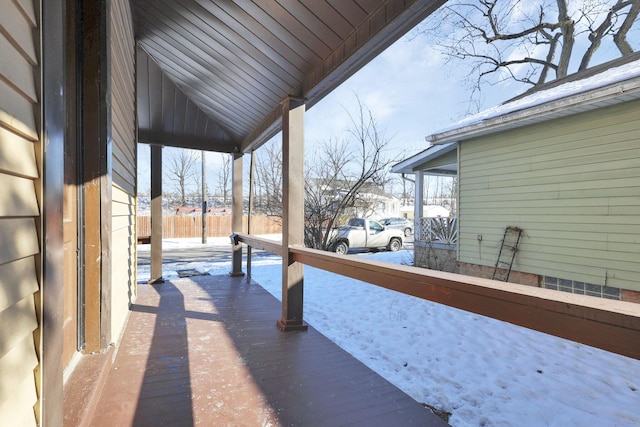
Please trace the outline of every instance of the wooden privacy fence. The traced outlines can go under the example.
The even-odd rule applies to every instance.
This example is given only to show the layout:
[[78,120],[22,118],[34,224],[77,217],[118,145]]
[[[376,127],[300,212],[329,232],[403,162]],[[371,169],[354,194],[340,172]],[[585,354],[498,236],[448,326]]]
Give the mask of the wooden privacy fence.
[[[179,238],[200,237],[202,234],[202,217],[198,215],[196,216],[163,216],[163,238]],[[276,217],[262,216],[252,216],[252,234],[276,234],[281,233],[281,227],[280,218]],[[212,216],[207,216],[207,235],[211,237],[228,236],[231,234],[231,224],[232,218],[230,215],[220,216]],[[137,234],[139,238],[151,235],[151,220],[150,216],[137,216]],[[243,231],[247,230],[248,215],[243,217]]]

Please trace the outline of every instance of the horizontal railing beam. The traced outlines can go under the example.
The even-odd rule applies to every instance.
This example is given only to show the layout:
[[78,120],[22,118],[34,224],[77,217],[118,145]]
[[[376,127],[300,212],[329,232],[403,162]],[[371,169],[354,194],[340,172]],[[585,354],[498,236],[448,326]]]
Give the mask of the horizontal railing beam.
[[239,242],[243,243],[253,248],[264,250],[277,255],[282,256],[283,250],[281,242],[276,241],[269,239],[267,239],[244,233],[234,233],[237,237]]
[[420,268],[364,259],[360,257],[341,256],[328,252],[295,246],[288,249],[295,261],[311,266],[377,285],[385,288],[507,322],[640,360],[640,305],[632,303],[560,292],[546,289]]

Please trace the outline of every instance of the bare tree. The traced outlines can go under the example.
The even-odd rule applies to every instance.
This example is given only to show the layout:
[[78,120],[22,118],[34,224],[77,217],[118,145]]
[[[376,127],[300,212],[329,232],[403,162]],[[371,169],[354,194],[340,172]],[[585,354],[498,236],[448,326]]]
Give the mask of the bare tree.
[[307,161],[305,167],[305,227],[304,234],[305,246],[320,249],[326,248],[333,242],[329,242],[329,234],[325,231],[331,229],[336,222],[339,211],[339,202],[346,194],[348,181],[344,180],[351,156],[346,142],[339,143],[335,141],[329,141],[319,147],[312,157],[313,161]]
[[231,154],[221,153],[222,164],[218,172],[218,187],[219,193],[223,198],[223,202],[224,206],[227,206],[230,191],[231,169],[231,162],[232,158]]
[[275,140],[264,145],[260,150],[256,151],[255,180],[255,197],[254,208],[258,211],[266,215],[277,217],[282,217],[282,157],[281,146]]
[[[329,249],[331,245],[330,234],[325,232],[340,224],[341,219],[355,208],[359,212],[366,212],[372,203],[377,203],[366,196],[371,187],[383,188],[388,181],[388,169],[398,158],[386,158],[385,150],[390,142],[379,128],[371,111],[357,98],[357,111],[353,114],[346,112],[351,121],[351,126],[346,132],[348,136],[341,141],[331,140],[323,144],[314,152],[306,156],[305,169],[305,191],[304,210],[305,224],[304,237],[306,246],[321,249]],[[265,214],[277,217],[282,217],[282,157],[280,145],[274,141],[263,146],[256,153],[255,190],[255,209]]]
[[354,115],[347,111],[352,126],[347,131],[348,137],[340,142],[330,141],[322,145],[314,155],[309,157],[315,160],[306,164],[305,201],[305,246],[320,249],[329,249],[332,244],[331,238],[332,234],[326,231],[340,224],[341,217],[349,213],[349,209],[358,208],[362,213],[372,201],[363,196],[368,185],[383,188],[388,181],[388,169],[397,159],[387,158],[385,151],[390,141],[379,127],[371,111],[356,96],[358,108]]
[[192,180],[195,182],[199,180],[199,175],[196,167],[199,157],[194,151],[189,150],[179,149],[166,160],[165,176],[173,185],[174,189],[178,192],[180,204],[184,207],[187,203],[187,191],[193,187],[189,184]]
[[638,37],[634,37],[635,47],[630,43],[627,36],[632,31],[638,32],[638,17],[640,10],[640,0],[587,0],[571,2],[564,0],[479,0],[475,1],[457,0],[448,2],[419,27],[418,32],[435,38],[437,44],[448,58],[467,60],[472,68],[470,83],[474,95],[478,95],[482,84],[492,84],[509,78],[530,86],[537,86],[548,81],[566,76],[572,63],[577,63],[577,71],[589,68],[595,53],[607,42],[607,51],[618,50],[618,56],[628,55],[639,49]]

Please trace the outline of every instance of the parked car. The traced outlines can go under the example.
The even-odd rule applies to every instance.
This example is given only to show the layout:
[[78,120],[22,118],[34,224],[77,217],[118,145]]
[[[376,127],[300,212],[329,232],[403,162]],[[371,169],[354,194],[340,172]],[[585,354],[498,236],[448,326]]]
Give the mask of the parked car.
[[346,254],[350,248],[367,248],[372,249],[385,248],[390,251],[397,251],[403,247],[403,233],[399,230],[388,228],[375,221],[362,218],[352,218],[347,226],[340,227],[335,232],[334,242],[332,246],[333,251],[340,254]]
[[405,237],[409,236],[413,233],[414,223],[406,218],[385,218],[379,221],[381,224],[388,228],[402,230]]

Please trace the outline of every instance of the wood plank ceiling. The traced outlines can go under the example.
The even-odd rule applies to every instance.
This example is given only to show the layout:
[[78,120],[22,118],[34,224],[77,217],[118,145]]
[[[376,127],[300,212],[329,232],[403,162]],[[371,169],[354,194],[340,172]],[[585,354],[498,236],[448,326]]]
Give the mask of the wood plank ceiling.
[[443,0],[131,0],[138,50],[138,107],[139,141],[143,142],[225,152],[247,152],[263,143],[280,130],[281,102],[288,96],[303,98],[309,108],[442,4]]

